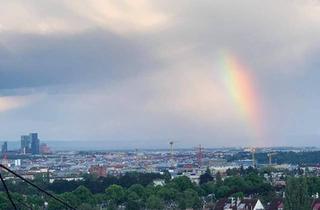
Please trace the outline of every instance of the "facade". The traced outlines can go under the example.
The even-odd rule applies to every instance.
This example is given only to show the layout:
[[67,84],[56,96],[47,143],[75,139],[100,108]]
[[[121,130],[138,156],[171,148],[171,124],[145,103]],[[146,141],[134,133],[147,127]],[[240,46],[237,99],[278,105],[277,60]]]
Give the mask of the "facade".
[[106,177],[107,175],[107,170],[106,166],[98,165],[92,165],[89,169],[89,173],[92,174],[93,174],[99,177]]
[[26,153],[30,153],[30,139],[29,135],[22,135],[21,138],[21,148],[20,146],[21,153],[26,154]]
[[29,137],[31,141],[31,153],[34,155],[40,154],[40,140],[38,138],[38,134],[36,133],[30,133]]

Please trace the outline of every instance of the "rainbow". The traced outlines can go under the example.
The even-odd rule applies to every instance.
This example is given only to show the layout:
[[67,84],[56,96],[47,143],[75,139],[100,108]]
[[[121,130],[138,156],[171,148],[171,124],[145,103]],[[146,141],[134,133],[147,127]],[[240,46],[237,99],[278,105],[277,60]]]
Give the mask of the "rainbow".
[[255,80],[250,70],[237,59],[237,57],[229,53],[222,56],[222,60],[223,80],[226,86],[228,92],[232,98],[243,119],[247,121],[247,123],[254,132],[254,136],[256,140],[255,143],[260,143],[256,141],[261,141],[263,134],[261,113],[259,104],[260,100],[256,91],[257,90],[254,83]]

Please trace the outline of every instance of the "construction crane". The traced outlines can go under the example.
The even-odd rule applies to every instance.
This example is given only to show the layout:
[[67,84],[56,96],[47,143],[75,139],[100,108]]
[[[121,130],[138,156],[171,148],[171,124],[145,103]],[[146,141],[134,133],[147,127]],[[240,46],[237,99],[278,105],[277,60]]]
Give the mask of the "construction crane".
[[272,156],[276,155],[278,153],[268,153],[267,155],[269,159],[269,164],[271,167],[272,163]]
[[251,150],[252,158],[252,165],[255,169],[256,165],[256,161],[255,158],[256,148],[253,147],[249,150]]

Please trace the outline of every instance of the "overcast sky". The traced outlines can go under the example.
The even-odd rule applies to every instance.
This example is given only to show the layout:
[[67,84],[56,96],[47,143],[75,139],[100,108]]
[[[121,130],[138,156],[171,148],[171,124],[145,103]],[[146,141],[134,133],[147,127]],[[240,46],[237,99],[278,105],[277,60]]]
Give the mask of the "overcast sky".
[[[320,0],[244,0],[240,1],[228,0],[95,0],[29,0],[0,0],[0,140],[18,140],[23,133],[39,132],[40,138],[46,140],[60,140],[103,141],[112,148],[120,146],[146,148],[163,147],[168,145],[168,139],[173,139],[179,147],[192,147],[201,143],[204,147],[227,146],[264,146],[287,145],[297,146],[306,145],[318,146],[320,134]],[[224,70],[215,67],[224,51],[230,53],[245,65],[252,82],[262,116],[258,122],[263,129],[262,136],[253,135],[255,127],[239,113],[239,108],[230,98],[230,94],[222,84],[221,75]]]

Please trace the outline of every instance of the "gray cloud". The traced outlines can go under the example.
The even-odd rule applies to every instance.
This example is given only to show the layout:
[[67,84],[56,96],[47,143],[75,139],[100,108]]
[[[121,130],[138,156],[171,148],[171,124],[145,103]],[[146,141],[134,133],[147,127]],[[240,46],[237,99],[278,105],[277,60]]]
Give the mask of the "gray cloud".
[[2,61],[0,64],[0,89],[6,89],[27,88],[75,83],[80,83],[116,80],[120,78],[125,78],[136,75],[140,72],[150,68],[160,62],[152,57],[152,52],[139,43],[105,30],[95,30],[71,35],[46,35],[24,34],[6,34],[2,36],[7,48],[2,48]]
[[[301,137],[306,136],[309,145],[317,143],[315,139],[320,133],[318,126],[320,117],[319,108],[319,85],[320,79],[318,58],[320,42],[320,4],[315,1],[273,1],[263,2],[252,0],[236,1],[139,1],[140,9],[127,2],[97,1],[85,7],[75,1],[56,3],[52,1],[34,2],[27,5],[19,1],[7,7],[12,9],[12,14],[7,13],[0,20],[0,68],[0,95],[13,97],[9,101],[3,100],[5,112],[0,113],[0,123],[12,128],[0,128],[1,133],[7,138],[16,138],[21,133],[37,129],[46,139],[89,139],[104,140],[116,146],[116,142],[131,142],[132,146],[166,146],[168,137],[178,139],[184,146],[192,146],[201,142],[206,146],[261,145],[302,145]],[[267,133],[260,139],[252,138],[251,133],[253,128],[242,117],[222,83],[221,69],[215,69],[215,64],[220,61],[222,51],[229,51],[250,68],[246,70],[253,75],[264,116],[262,120]],[[20,11],[19,17],[25,17],[19,22],[11,15]],[[18,104],[22,100],[24,104],[10,109],[10,104]]]

